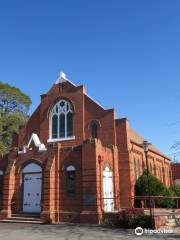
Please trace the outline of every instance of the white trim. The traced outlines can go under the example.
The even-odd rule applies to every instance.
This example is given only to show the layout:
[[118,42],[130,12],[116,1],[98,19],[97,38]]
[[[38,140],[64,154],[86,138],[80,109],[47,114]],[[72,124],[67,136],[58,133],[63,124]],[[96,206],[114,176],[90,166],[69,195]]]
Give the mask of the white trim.
[[37,148],[38,147],[39,152],[47,151],[47,150],[44,144],[41,143],[39,138],[37,134],[33,133],[32,134],[28,143],[26,146],[23,146],[23,150],[19,150],[18,153],[19,154],[25,154],[26,152],[26,150],[27,148],[31,150],[29,147],[30,147],[32,140]]
[[51,138],[46,141],[48,142],[55,142],[64,141],[75,140],[75,136],[71,136],[71,137],[62,138],[56,139],[51,139]]
[[66,78],[66,81],[70,82],[74,87],[77,87],[77,85],[75,84],[70,80]]
[[[63,114],[65,119],[64,118],[65,124],[65,130],[64,128],[65,132],[65,137],[63,138],[62,139],[66,139],[65,140],[69,138],[67,135],[67,116],[69,113],[73,114],[73,107],[71,103],[67,100],[66,99],[62,99],[56,103],[51,111],[51,116],[50,121],[51,121],[50,138],[53,139],[52,136],[53,121],[52,120],[54,116],[57,116],[57,139],[61,139],[61,137],[60,136],[60,120],[61,114]],[[64,102],[64,105],[62,106],[61,107],[61,102]],[[68,106],[68,110],[67,108]]]
[[56,84],[62,83],[67,81],[71,83],[73,86],[77,87],[77,85],[76,85],[65,76],[67,75],[63,72],[60,72],[58,79],[55,81],[55,85]]
[[41,143],[39,138],[37,134],[33,133],[32,133],[31,137],[26,147],[27,148],[29,148],[32,141],[34,142],[35,146],[39,148],[39,151],[46,151],[47,150],[44,144]]
[[26,153],[26,146],[23,146],[23,150],[18,150],[18,154],[22,154]]
[[69,165],[66,169],[66,171],[75,171],[76,169],[73,165]]
[[2,176],[4,174],[2,170],[0,170],[0,175]]
[[86,96],[96,103],[98,105],[104,110],[106,109],[98,102],[91,97],[87,94],[86,95]]
[[36,135],[38,134],[32,133],[31,137],[26,147],[29,148],[32,141],[34,142],[35,146],[39,146],[41,143],[38,136]]

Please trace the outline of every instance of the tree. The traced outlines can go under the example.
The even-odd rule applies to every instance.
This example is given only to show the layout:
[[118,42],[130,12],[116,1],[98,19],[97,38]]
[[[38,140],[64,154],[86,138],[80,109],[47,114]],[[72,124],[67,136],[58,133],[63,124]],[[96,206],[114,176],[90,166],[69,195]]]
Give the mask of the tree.
[[31,101],[30,97],[25,94],[18,88],[11,86],[8,84],[1,82],[0,83],[0,108],[1,114],[4,113],[11,113],[9,114],[15,113],[15,114],[19,113],[23,114],[27,114],[28,111],[31,103]]
[[[166,197],[173,197],[174,194],[173,193],[171,189],[167,187],[157,178],[150,172],[149,173],[150,192],[151,197],[152,196],[164,196],[164,198],[165,199],[159,200],[157,200],[157,205],[160,207],[172,207],[174,204],[174,200],[172,199],[165,198]],[[138,196],[148,196],[148,184],[147,175],[147,171],[144,171],[144,172],[140,178],[136,181],[135,188],[135,195]],[[137,204],[139,205],[139,201]]]
[[19,132],[19,127],[24,125],[27,121],[28,117],[28,112],[31,102],[31,101],[30,97],[25,94],[19,89],[8,84],[0,82],[0,154],[2,155],[8,153],[9,150],[12,143],[12,139],[14,134]]

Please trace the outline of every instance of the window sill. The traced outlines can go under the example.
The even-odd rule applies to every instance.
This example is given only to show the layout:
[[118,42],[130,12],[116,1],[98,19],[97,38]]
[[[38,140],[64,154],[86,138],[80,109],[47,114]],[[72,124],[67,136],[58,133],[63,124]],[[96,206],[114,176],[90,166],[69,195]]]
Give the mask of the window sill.
[[75,136],[71,136],[71,137],[62,138],[58,139],[48,139],[47,142],[58,142],[61,141],[59,142],[64,141],[75,140]]

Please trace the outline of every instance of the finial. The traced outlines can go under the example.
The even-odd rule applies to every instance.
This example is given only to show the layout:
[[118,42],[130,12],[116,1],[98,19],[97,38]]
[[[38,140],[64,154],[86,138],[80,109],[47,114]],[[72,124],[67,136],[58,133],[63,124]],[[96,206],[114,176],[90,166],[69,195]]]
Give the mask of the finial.
[[66,75],[65,73],[61,71],[59,74],[59,76],[55,83],[56,84],[58,84],[66,81],[67,80]]

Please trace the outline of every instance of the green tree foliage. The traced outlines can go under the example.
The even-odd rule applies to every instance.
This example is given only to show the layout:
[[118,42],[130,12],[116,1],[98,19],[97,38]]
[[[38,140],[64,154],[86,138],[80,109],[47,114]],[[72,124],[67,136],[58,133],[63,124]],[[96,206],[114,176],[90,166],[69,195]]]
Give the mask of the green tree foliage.
[[[164,196],[164,198],[165,199],[159,200],[157,200],[156,205],[160,207],[172,207],[174,204],[174,200],[172,199],[165,198],[166,197],[173,197],[174,195],[171,189],[166,187],[163,183],[150,172],[149,173],[150,196]],[[149,192],[148,191],[148,184],[147,171],[145,171],[141,177],[136,181],[135,188],[135,195],[138,196],[148,196]]]
[[180,185],[178,184],[173,184],[170,188],[171,190],[174,194],[174,196],[180,197]]
[[15,114],[19,113],[23,114],[27,114],[28,111],[31,103],[31,99],[19,89],[8,84],[0,82],[0,107],[1,113],[15,113]]
[[19,89],[9,85],[9,84],[4,83],[0,82],[0,153],[1,155],[6,154],[9,150],[12,143],[12,138],[14,134],[19,132],[19,127],[25,125],[25,122],[26,124],[28,118],[27,114],[31,103],[31,99]]

